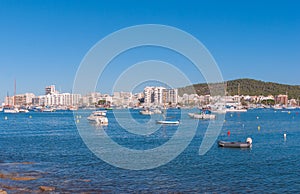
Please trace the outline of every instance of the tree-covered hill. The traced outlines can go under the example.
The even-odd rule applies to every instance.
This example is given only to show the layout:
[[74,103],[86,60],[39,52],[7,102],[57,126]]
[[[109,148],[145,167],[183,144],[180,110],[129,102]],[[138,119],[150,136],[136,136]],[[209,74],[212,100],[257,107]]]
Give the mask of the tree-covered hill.
[[[237,95],[239,91],[240,96],[241,95],[251,95],[249,96],[261,95],[266,96],[271,95],[275,96],[280,94],[284,94],[288,93],[289,98],[296,98],[300,97],[300,86],[296,86],[276,83],[270,82],[265,82],[257,80],[251,79],[236,79],[238,80],[234,80],[228,81],[226,82],[227,88],[226,87],[227,95]],[[179,95],[181,96],[185,93],[189,94],[193,93],[197,93],[199,95],[205,95],[210,94],[210,92],[207,84],[205,83],[201,83],[203,84],[197,84],[190,86],[185,87],[183,88],[179,88]]]

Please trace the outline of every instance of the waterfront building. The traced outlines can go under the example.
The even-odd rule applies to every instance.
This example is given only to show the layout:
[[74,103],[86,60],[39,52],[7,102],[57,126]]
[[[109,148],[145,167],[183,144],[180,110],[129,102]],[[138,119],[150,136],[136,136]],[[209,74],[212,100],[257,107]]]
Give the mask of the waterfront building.
[[178,89],[167,89],[163,87],[149,87],[149,86],[144,88],[144,102],[147,106],[154,105],[162,105],[166,103],[177,104],[178,102]]
[[151,106],[149,105],[154,102],[154,87],[145,87],[144,90],[144,102],[147,106]]
[[113,93],[113,97],[112,97],[108,95],[104,98],[108,100],[107,101],[111,102],[112,105],[117,106],[127,106],[125,107],[131,106],[133,105],[133,101],[134,97],[132,93],[130,92],[126,92],[120,91],[122,92],[115,92]]
[[23,94],[19,94],[14,97],[14,102],[15,100],[14,105],[17,106],[24,106],[31,105],[32,103],[32,99],[36,97],[35,96],[33,93],[27,93]]
[[278,104],[287,105],[288,103],[288,95],[283,95],[281,94],[276,97],[276,101],[274,101]]
[[178,103],[178,89],[164,89],[162,90],[163,94],[163,98],[165,98],[164,103],[167,103],[175,105]]

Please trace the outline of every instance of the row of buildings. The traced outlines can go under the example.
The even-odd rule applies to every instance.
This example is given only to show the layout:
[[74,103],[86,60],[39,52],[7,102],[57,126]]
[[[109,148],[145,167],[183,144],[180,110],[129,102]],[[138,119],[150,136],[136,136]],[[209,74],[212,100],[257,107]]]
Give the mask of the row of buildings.
[[176,104],[178,103],[178,89],[168,89],[161,87],[146,87],[143,92],[134,94],[130,92],[116,92],[112,95],[105,94],[101,94],[97,92],[90,93],[83,96],[80,94],[65,93],[61,93],[55,89],[55,85],[45,87],[45,94],[38,96],[32,93],[28,93],[15,95],[11,97],[7,96],[4,101],[3,106],[63,106],[94,106],[100,102],[104,102],[104,105],[125,106],[139,106],[142,102],[148,106],[155,105],[163,105],[163,103]]
[[29,106],[33,105],[38,106],[75,106],[79,105],[81,99],[81,95],[79,94],[63,93],[61,93],[55,89],[55,85],[50,85],[52,86],[47,86],[45,89],[45,95],[36,96],[36,95],[32,93],[28,93],[15,95],[11,97],[9,96],[5,97],[4,104],[3,106]]
[[[143,92],[134,94],[130,92],[114,92],[113,95],[101,94],[97,92],[90,93],[85,95],[68,93],[61,93],[55,89],[55,85],[45,87],[45,94],[38,96],[32,93],[19,94],[11,97],[7,96],[2,106],[53,106],[57,107],[59,106],[72,107],[76,106],[87,107],[93,107],[100,104],[104,106],[114,106],[133,107],[142,105],[145,106],[175,106],[179,104],[182,106],[196,106],[209,104],[219,100],[219,97],[215,97],[208,95],[200,96],[196,94],[185,94],[181,96],[178,95],[178,89],[170,89],[162,87],[145,87]],[[288,100],[288,95],[268,96],[240,96],[237,95],[233,96],[229,96],[223,97],[223,101],[231,103],[241,102],[246,102],[249,104],[255,104],[264,101],[273,101],[277,104],[288,105],[296,105],[297,101],[294,99]]]

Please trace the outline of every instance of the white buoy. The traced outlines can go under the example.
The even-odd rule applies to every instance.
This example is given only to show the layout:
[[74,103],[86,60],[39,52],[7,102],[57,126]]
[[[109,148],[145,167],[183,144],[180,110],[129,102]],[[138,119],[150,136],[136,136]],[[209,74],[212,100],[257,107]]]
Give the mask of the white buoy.
[[8,117],[6,116],[3,118],[6,120],[8,120]]
[[257,119],[259,119],[259,116],[257,116]]
[[284,139],[286,139],[286,135],[287,136],[285,132],[284,134]]

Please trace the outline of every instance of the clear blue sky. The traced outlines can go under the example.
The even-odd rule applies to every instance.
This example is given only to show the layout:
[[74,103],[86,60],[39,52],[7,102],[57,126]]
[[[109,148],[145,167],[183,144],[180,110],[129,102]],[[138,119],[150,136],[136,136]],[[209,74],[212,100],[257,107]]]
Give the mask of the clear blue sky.
[[[179,28],[193,35],[205,45],[215,58],[221,70],[225,80],[240,78],[251,78],[289,84],[300,85],[299,75],[300,71],[300,1],[292,1],[93,1],[59,0],[44,1],[0,0],[0,7],[0,102],[8,91],[12,96],[15,78],[17,82],[17,93],[32,92],[36,94],[43,94],[45,85],[56,84],[57,88],[65,92],[71,92],[74,77],[77,69],[86,52],[96,43],[107,35],[122,28],[139,24],[164,24]],[[194,83],[203,82],[202,78],[191,77]]]

